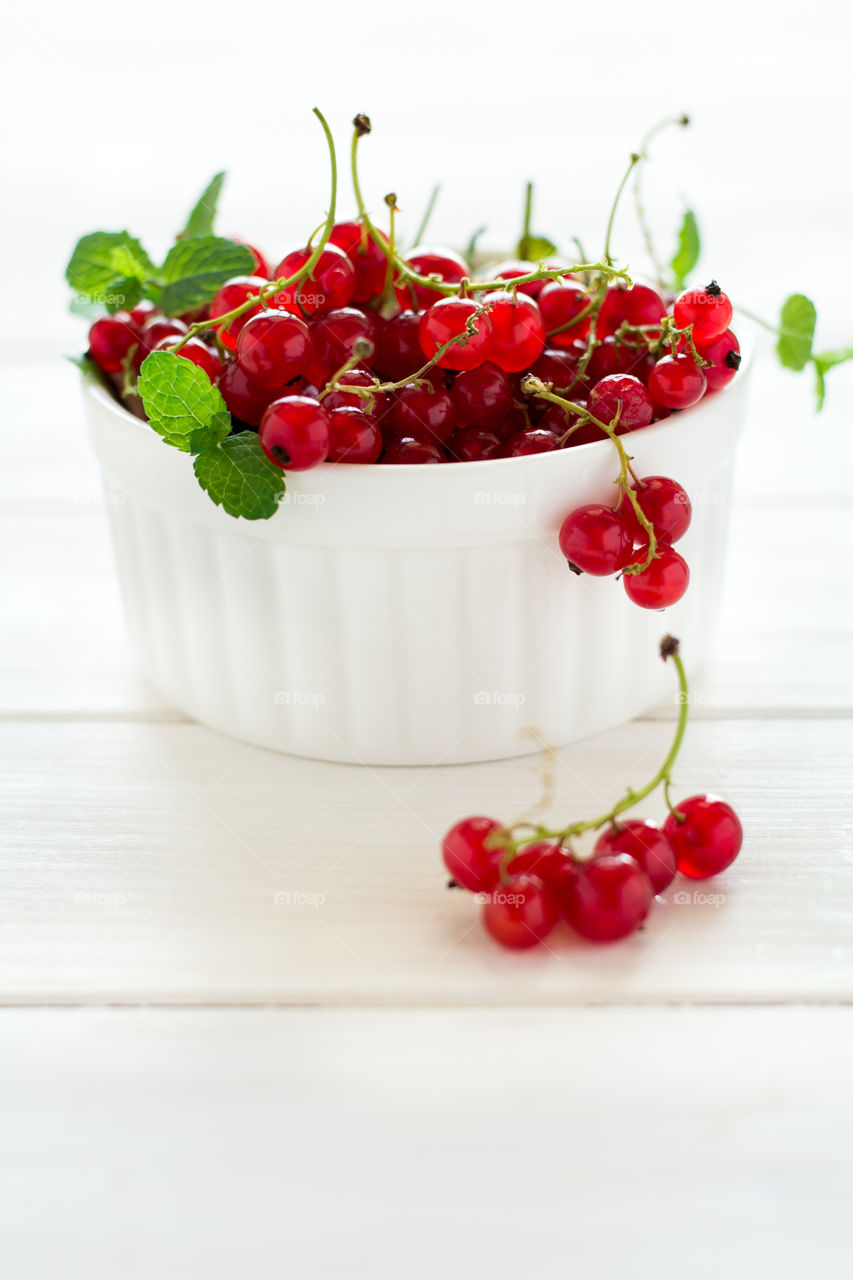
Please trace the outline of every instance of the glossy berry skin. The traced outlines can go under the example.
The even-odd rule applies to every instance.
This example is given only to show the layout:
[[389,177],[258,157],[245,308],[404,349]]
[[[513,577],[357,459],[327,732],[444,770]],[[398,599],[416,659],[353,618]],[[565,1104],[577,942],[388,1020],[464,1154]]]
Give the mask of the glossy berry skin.
[[[269,281],[259,276],[236,277],[224,284],[218,291],[210,305],[209,314],[213,321],[232,310],[257,293]],[[220,326],[217,330],[221,341],[231,352],[236,349],[237,337],[241,329],[250,317],[259,313],[263,309],[259,304],[225,326]]]
[[648,877],[655,895],[662,893],[673,880],[677,870],[675,853],[671,843],[658,825],[651,820],[637,819],[628,819],[615,826],[608,826],[599,836],[594,847],[594,857],[615,854],[627,854],[633,857]]
[[575,573],[585,572],[593,576],[608,576],[624,568],[630,560],[633,552],[633,541],[627,525],[618,511],[602,504],[587,504],[572,511],[562,523],[559,534],[560,550]]
[[531,367],[531,373],[545,383],[551,383],[555,392],[567,391],[573,394],[580,389],[577,382],[577,368],[586,348],[582,342],[576,341],[562,348],[547,346]]
[[151,352],[158,348],[166,339],[184,336],[188,331],[188,326],[178,318],[171,319],[157,315],[145,323],[139,333],[137,346],[133,356],[133,365],[138,370],[143,362]]
[[[657,539],[672,545],[683,536],[691,522],[692,508],[688,495],[681,485],[671,478],[663,476],[641,477],[641,484],[636,489],[636,496],[645,516],[651,522]],[[635,542],[639,543],[647,540],[647,535],[638,520],[627,493],[623,498],[620,508],[621,513],[632,534]]]
[[[423,276],[435,276],[447,283],[460,283],[469,273],[469,267],[459,255],[448,249],[417,246],[407,255],[406,262],[416,274]],[[402,280],[395,284],[394,291],[400,309],[425,310],[443,295],[429,287]]]
[[541,879],[556,895],[568,889],[567,881],[573,877],[577,863],[553,841],[545,839],[531,842],[520,849],[510,861],[508,868],[511,875],[532,874]]
[[399,381],[417,372],[425,363],[419,337],[420,314],[412,311],[404,311],[389,321],[377,336],[376,349],[372,363],[376,371],[385,379]]
[[654,899],[651,882],[634,858],[624,853],[602,854],[579,866],[559,899],[567,921],[575,931],[588,940],[599,942],[617,941],[635,932],[645,921]]
[[[141,327],[144,323],[155,315],[159,314],[158,309],[154,303],[148,300],[142,300],[131,309],[129,314],[131,320],[137,327]],[[119,312],[119,315],[127,314]]]
[[505,372],[518,372],[530,368],[542,354],[546,341],[545,325],[537,303],[525,294],[520,293],[514,298],[510,293],[492,292],[486,298],[493,329],[490,360]]
[[[335,244],[327,243],[312,270],[312,278],[306,278],[286,289],[279,290],[274,296],[273,305],[301,316],[311,316],[347,306],[354,296],[356,273],[347,255]],[[291,251],[275,268],[275,279],[289,278],[298,272],[312,256],[313,250],[306,248]]]
[[570,323],[589,307],[589,299],[582,286],[572,281],[554,280],[546,283],[538,296],[538,302],[548,337],[548,343],[559,348],[569,346],[576,340],[584,339],[589,333],[592,318],[588,313],[575,323]]
[[269,281],[270,275],[270,268],[267,258],[253,245],[243,240],[236,237],[230,237],[234,242],[242,245],[249,250],[254,261],[254,269],[253,274]]
[[500,427],[506,419],[513,405],[513,387],[506,373],[490,362],[485,362],[475,369],[460,373],[454,380],[450,390],[456,421],[461,426],[475,426],[485,428]]
[[501,847],[487,847],[487,840],[496,838],[503,829],[500,823],[489,817],[477,815],[465,818],[452,826],[443,838],[442,855],[445,866],[450,876],[462,887],[472,892],[488,892],[497,881],[500,861],[503,851]]
[[218,388],[230,413],[235,417],[253,427],[258,427],[268,405],[275,399],[287,393],[283,387],[275,389],[261,387],[248,379],[236,360],[226,362],[217,381]]
[[610,424],[618,412],[619,416],[616,431],[618,435],[649,425],[654,415],[654,407],[649,392],[638,378],[627,374],[614,374],[603,378],[592,387],[588,401],[589,411],[602,422]]
[[[605,433],[593,423],[587,420],[582,422],[578,414],[565,411],[560,405],[549,404],[539,418],[537,424],[539,428],[551,431],[561,440],[571,428],[571,433],[565,443],[567,447],[580,443],[588,443],[606,439]],[[579,408],[583,406],[583,402],[577,402]]]
[[613,337],[607,337],[594,350],[587,367],[587,376],[590,386],[607,376],[618,374],[629,374],[634,376],[646,384],[655,362],[653,357],[645,347],[640,348],[621,341],[617,342]]
[[724,871],[736,858],[741,848],[743,835],[742,825],[736,813],[728,803],[713,795],[695,795],[676,805],[676,812],[684,815],[686,820],[681,822],[671,813],[665,822],[663,830],[674,849],[679,872],[691,878],[705,879]]
[[[380,429],[374,419],[360,409],[348,407],[333,409],[329,412],[330,432],[330,442],[328,452],[328,461],[337,463],[364,464],[376,463],[382,453],[383,441]],[[322,406],[327,409],[327,399]]]
[[[658,610],[671,606],[683,597],[689,585],[690,575],[687,563],[679,553],[662,542],[657,548],[656,556],[646,569],[637,574],[623,576],[622,582],[627,595],[639,607]],[[632,558],[634,563],[643,563],[647,557],[648,545],[641,547]]]
[[237,337],[236,358],[247,377],[259,385],[274,388],[291,381],[305,371],[313,352],[312,338],[307,325],[298,317],[282,311],[270,309],[251,317],[242,327]]
[[260,424],[259,439],[264,453],[277,466],[292,471],[304,471],[314,467],[325,460],[329,449],[331,429],[329,415],[317,401],[309,397],[295,395],[274,400],[265,411]]
[[[432,360],[442,345],[464,334],[438,357],[436,362],[439,367],[462,371],[475,369],[489,359],[492,340],[492,322],[488,313],[482,311],[479,305],[470,299],[448,297],[435,303],[422,313],[419,325],[419,341],[426,360]],[[466,334],[469,323],[474,331]]]
[[116,373],[121,372],[124,362],[133,348],[140,343],[140,332],[128,313],[119,312],[114,315],[100,318],[94,322],[89,331],[89,351],[97,366],[105,373]]
[[353,307],[345,307],[314,316],[310,323],[310,332],[314,351],[306,367],[307,376],[318,385],[322,385],[354,355],[356,344],[360,342],[369,344],[372,353],[375,333],[373,322],[363,311]]
[[388,415],[388,425],[398,436],[411,435],[443,441],[448,438],[455,426],[451,397],[447,392],[430,386],[410,384],[400,389],[390,407]]
[[603,338],[614,334],[623,323],[635,327],[659,324],[666,312],[666,307],[661,297],[655,290],[643,285],[636,284],[629,288],[612,287],[608,289],[598,315],[596,327],[596,336]]
[[711,284],[702,289],[690,289],[685,291],[676,298],[673,309],[673,314],[677,327],[684,328],[691,324],[695,344],[706,344],[719,337],[729,328],[733,314],[732,303],[713,280]]
[[437,441],[418,436],[404,435],[390,439],[381,460],[382,464],[391,465],[412,465],[445,463],[447,459],[444,450]]
[[558,438],[550,431],[537,427],[521,429],[507,439],[502,448],[500,457],[518,457],[554,451],[560,448]]
[[648,387],[653,400],[668,409],[686,409],[696,404],[705,393],[707,383],[704,372],[696,363],[691,355],[682,354],[675,356],[666,356],[657,361],[649,376]]
[[[330,236],[330,242],[345,252],[354,269],[356,278],[352,302],[366,302],[382,292],[387,270],[387,257],[358,220],[334,224]],[[387,243],[387,237],[380,231],[380,238]]]
[[[217,352],[199,339],[194,337],[186,341],[182,347],[175,354],[202,369],[213,384],[219,376],[222,369],[221,361]],[[162,340],[158,345],[157,350],[169,350],[179,341],[179,337],[170,337]]]
[[[512,259],[500,262],[491,274],[493,279],[510,281],[537,271],[537,264],[517,259]],[[519,285],[517,290],[536,300],[546,281],[538,280]]]
[[499,436],[485,428],[474,426],[454,430],[447,442],[447,449],[451,461],[467,462],[485,460],[499,456],[502,446],[502,442]]
[[711,363],[701,368],[705,378],[708,392],[714,392],[727,385],[734,377],[741,364],[740,348],[737,338],[730,329],[720,336],[707,344],[697,344],[698,354]]
[[342,388],[349,386],[361,386],[368,387],[373,385],[374,377],[366,371],[354,368],[341,375],[338,381],[340,389],[331,392],[323,398],[323,404],[327,411],[346,407],[360,409],[376,420],[383,418],[387,407],[387,395],[383,392],[375,392],[370,400],[354,392],[348,392]]
[[509,875],[506,883],[500,882],[494,886],[483,908],[482,918],[486,930],[495,941],[505,948],[516,950],[528,949],[539,944],[553,929],[559,916],[559,908],[555,897],[538,875]]

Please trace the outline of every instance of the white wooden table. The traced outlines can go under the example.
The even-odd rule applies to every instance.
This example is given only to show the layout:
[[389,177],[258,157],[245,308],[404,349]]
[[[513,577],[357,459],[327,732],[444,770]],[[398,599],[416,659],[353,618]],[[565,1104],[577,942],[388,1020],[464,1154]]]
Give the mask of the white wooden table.
[[[716,789],[737,805],[747,832],[741,860],[712,886],[724,903],[662,906],[640,938],[600,951],[560,938],[538,954],[506,955],[487,943],[466,895],[447,893],[436,846],[447,824],[467,811],[519,812],[538,791],[535,760],[432,770],[359,769],[297,760],[246,747],[187,721],[144,686],[129,656],[99,488],[71,368],[23,359],[7,379],[3,488],[2,849],[0,856],[0,1261],[9,1280],[135,1277],[564,1277],[849,1277],[853,1059],[852,574],[850,374],[838,373],[825,419],[811,420],[806,388],[765,366],[757,372],[751,427],[743,446],[724,609],[677,772],[677,792]],[[673,705],[558,755],[558,800],[573,811],[593,810],[663,755]]]

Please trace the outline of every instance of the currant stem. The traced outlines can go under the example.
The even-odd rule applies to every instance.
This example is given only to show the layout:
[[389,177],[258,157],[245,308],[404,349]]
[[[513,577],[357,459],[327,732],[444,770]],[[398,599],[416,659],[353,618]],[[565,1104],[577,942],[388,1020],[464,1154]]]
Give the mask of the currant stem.
[[[635,209],[647,253],[654,269],[660,289],[666,288],[666,282],[662,265],[657,255],[642,196],[642,177],[643,165],[639,165],[635,172],[633,188]],[[658,123],[644,137],[639,150],[640,160],[649,162],[649,147],[653,139],[661,132],[670,127],[677,125],[685,127],[690,123],[686,114],[676,117],[670,117]]]
[[610,249],[613,228],[616,212],[623,192],[631,174],[642,157],[636,153],[631,153],[629,165],[617,189],[611,209],[607,225],[603,258],[608,265],[612,265],[612,259]]
[[530,234],[532,217],[533,185],[532,181],[528,181],[525,190],[525,199],[522,234],[519,243],[519,257],[523,260],[527,260],[529,255]]
[[432,189],[428,202],[412,243],[416,246],[421,244],[422,240],[433,214],[441,188],[440,184],[436,184]]

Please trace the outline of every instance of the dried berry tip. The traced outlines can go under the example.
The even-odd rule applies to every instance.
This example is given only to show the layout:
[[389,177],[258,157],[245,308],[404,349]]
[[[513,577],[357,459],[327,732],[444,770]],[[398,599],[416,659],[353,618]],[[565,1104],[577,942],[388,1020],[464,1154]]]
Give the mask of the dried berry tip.
[[686,113],[680,117],[679,123],[681,126],[686,127],[690,125],[690,118]]
[[727,352],[724,362],[727,368],[737,371],[742,363],[742,357],[740,353],[732,349]]
[[456,889],[460,887],[458,882],[453,878],[448,879],[446,887],[449,889]]
[[660,652],[661,658],[665,661],[679,652],[680,644],[678,639],[670,635],[665,635],[660,642]]
[[722,291],[716,280],[712,280],[705,288],[705,292],[712,297],[716,297],[721,295]]
[[370,133],[372,129],[371,123],[369,118],[366,114],[360,113],[353,118],[353,126],[359,137],[364,136]]
[[582,574],[583,570],[581,569],[575,564],[570,561],[567,561],[568,566],[572,573],[578,576]]

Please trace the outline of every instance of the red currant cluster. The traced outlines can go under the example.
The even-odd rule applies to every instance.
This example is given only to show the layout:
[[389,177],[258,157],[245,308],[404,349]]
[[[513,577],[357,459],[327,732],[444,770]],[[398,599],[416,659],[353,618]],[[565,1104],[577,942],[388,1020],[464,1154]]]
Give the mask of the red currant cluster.
[[[666,636],[661,644],[661,657],[674,660],[679,677],[680,709],[674,741],[658,773],[641,791],[630,791],[604,815],[556,830],[524,822],[508,828],[490,817],[472,816],[457,822],[445,835],[441,852],[453,885],[480,895],[485,928],[500,945],[515,949],[530,948],[543,940],[563,917],[578,935],[595,942],[619,941],[641,928],[656,897],[669,886],[678,872],[691,879],[705,879],[724,871],[740,853],[743,832],[738,816],[729,804],[713,795],[693,795],[675,806],[669,803],[670,774],[685,732],[688,699],[685,673],[674,638]],[[620,817],[662,784],[670,813],[662,827],[650,820]],[[588,832],[599,832],[591,854],[582,860],[573,850],[571,840]]]

